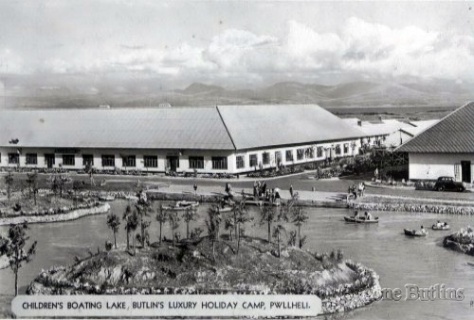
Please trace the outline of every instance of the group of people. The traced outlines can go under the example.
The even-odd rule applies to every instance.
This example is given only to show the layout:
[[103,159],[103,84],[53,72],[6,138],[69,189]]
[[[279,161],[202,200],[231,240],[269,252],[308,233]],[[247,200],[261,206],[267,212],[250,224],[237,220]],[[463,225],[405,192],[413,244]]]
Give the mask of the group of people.
[[[371,214],[371,213],[366,211],[364,214],[364,220],[372,220],[373,218]],[[358,211],[355,211],[354,216],[354,218],[359,219],[362,217],[360,216]]]
[[275,202],[282,197],[280,195],[279,192],[279,188],[273,188],[271,189],[267,188],[267,186],[266,182],[261,183],[260,181],[255,181],[253,187],[253,195],[255,199],[265,199],[266,201]]
[[347,198],[349,201],[350,196],[353,196],[355,200],[356,199],[359,197],[363,197],[364,196],[366,185],[365,187],[365,182],[360,182],[356,188],[356,185],[354,184],[350,185],[348,189],[348,194]]

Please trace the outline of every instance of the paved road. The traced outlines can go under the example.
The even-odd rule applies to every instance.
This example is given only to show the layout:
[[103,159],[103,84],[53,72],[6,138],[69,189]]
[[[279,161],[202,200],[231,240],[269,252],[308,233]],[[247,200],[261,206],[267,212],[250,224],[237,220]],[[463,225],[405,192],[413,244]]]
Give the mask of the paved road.
[[[248,189],[252,189],[254,179],[245,178],[228,180],[210,179],[201,179],[151,176],[147,177],[126,176],[100,175],[96,175],[95,179],[97,183],[104,180],[111,184],[126,184],[135,183],[139,180],[145,185],[160,187],[171,186],[175,188],[180,186],[184,189],[195,184],[199,187],[210,186],[217,192],[224,191],[225,185],[228,181],[235,190]],[[266,181],[268,188],[274,188],[278,187],[282,190],[288,190],[291,184],[295,191],[317,191],[335,193],[346,193],[350,184],[357,184],[363,180],[353,178],[319,180],[311,179],[312,174],[304,173],[297,175],[270,179]],[[474,200],[474,192],[468,192],[459,193],[455,192],[444,192],[426,191],[398,188],[381,188],[368,186],[366,194],[376,194],[398,196],[419,198],[442,199],[465,200]],[[88,175],[72,175],[73,179],[88,182]],[[0,188],[4,188],[3,183],[4,178],[0,178]],[[15,175],[25,179],[25,174]]]

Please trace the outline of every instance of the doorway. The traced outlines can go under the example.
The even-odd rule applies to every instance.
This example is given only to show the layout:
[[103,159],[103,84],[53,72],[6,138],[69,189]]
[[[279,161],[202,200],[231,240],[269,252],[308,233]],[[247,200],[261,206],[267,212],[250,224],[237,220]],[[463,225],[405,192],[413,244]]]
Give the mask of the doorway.
[[49,168],[53,168],[53,167],[55,163],[55,154],[45,154],[44,157],[45,155],[45,161],[48,169]]
[[177,156],[167,156],[167,162],[169,170],[173,172],[176,172],[179,167],[179,157]]
[[462,182],[471,183],[471,161],[461,161],[461,166]]

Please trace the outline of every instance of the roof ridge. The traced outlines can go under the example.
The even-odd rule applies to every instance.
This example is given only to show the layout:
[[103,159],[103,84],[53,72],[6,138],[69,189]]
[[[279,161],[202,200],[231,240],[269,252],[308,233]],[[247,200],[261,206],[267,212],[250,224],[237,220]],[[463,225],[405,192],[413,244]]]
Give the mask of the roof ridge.
[[225,122],[225,121],[220,112],[218,104],[217,106],[216,104],[215,108],[221,120],[228,135],[235,150],[237,150],[237,149],[232,136]]
[[[471,105],[474,105],[474,101],[469,101],[460,107],[454,110],[442,118],[437,122],[434,122],[436,123],[430,125],[421,131],[414,137],[405,143],[396,148],[395,148],[394,152],[400,152],[400,148],[401,149],[402,149],[414,143],[416,143],[417,138],[419,137],[427,131],[437,126],[442,124],[443,120],[444,121],[458,112]],[[401,151],[402,152],[407,152],[405,151]]]

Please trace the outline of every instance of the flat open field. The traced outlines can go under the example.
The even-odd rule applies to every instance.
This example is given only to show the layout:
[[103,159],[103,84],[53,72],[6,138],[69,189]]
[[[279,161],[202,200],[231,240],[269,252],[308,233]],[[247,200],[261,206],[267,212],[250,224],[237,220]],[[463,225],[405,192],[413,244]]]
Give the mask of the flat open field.
[[441,119],[442,118],[460,106],[457,105],[451,106],[436,106],[432,107],[422,106],[392,107],[349,107],[327,108],[327,110],[342,118],[357,118],[370,121],[377,120],[381,117],[384,119],[396,119],[417,121],[420,120]]

